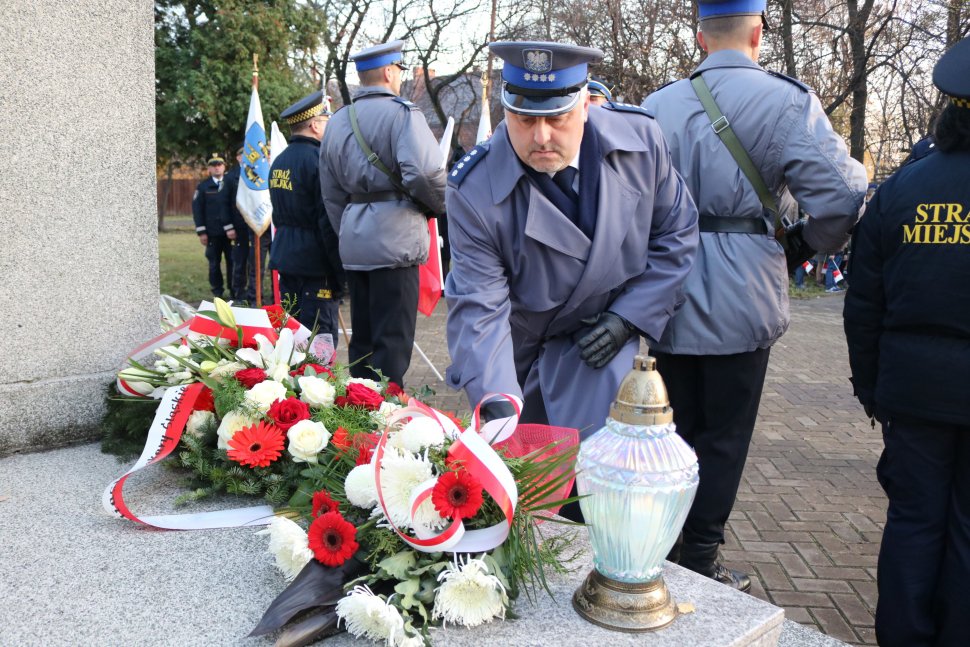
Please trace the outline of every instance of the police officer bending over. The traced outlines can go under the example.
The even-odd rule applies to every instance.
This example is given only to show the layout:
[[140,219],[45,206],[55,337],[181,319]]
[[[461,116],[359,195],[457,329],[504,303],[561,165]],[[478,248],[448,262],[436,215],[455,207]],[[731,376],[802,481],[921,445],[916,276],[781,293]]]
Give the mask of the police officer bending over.
[[352,336],[348,351],[352,376],[377,379],[374,369],[401,386],[410,362],[416,324],[419,282],[418,266],[427,261],[430,238],[426,217],[444,213],[445,172],[439,148],[421,112],[412,103],[400,98],[403,41],[394,41],[363,50],[352,56],[362,85],[354,95],[353,104],[336,112],[327,130],[320,152],[320,181],[330,220],[339,235],[340,253],[347,273],[351,302]]
[[854,391],[867,412],[881,422],[885,447],[877,467],[877,476],[890,501],[878,562],[878,601],[875,620],[876,637],[882,647],[959,646],[970,644],[970,460],[970,114],[970,38],[961,40],[936,65],[932,80],[949,99],[934,128],[935,152],[904,166],[878,188],[854,234],[851,263],[852,281],[845,300],[844,317]]
[[[654,114],[670,146],[673,163],[686,182],[699,210],[701,240],[697,260],[685,284],[686,300],[654,349],[671,401],[678,433],[697,451],[701,475],[699,488],[683,530],[680,565],[745,591],[750,587],[749,576],[722,567],[717,554],[739,485],[757,415],[771,347],[789,325],[788,266],[794,269],[816,251],[830,252],[843,248],[862,205],[867,184],[864,166],[850,158],[842,138],[833,131],[814,92],[795,80],[768,72],[756,64],[760,50],[766,0],[700,0],[698,42],[709,54],[689,79],[677,81],[651,94],[642,105]],[[797,224],[797,205],[811,216]],[[786,235],[785,221],[794,223]]]
[[221,265],[222,257],[226,260],[226,280],[230,297],[234,296],[233,281],[233,263],[231,243],[237,236],[233,222],[231,202],[235,204],[235,192],[231,191],[224,180],[225,168],[225,160],[220,154],[214,153],[208,158],[207,169],[210,177],[199,183],[193,197],[192,205],[195,228],[209,264],[209,283],[214,296],[222,298],[224,287]]
[[281,299],[295,304],[297,318],[308,327],[318,326],[320,334],[330,334],[335,349],[338,343],[338,300],[341,295],[342,269],[336,235],[327,217],[321,195],[318,170],[320,142],[330,115],[326,108],[324,95],[318,91],[302,99],[282,112],[280,116],[291,128],[291,136],[287,147],[276,159],[271,167],[269,188],[273,211],[273,222],[278,231],[272,245],[270,267],[279,271]]
[[[632,367],[641,334],[658,340],[681,298],[680,289],[694,258],[697,242],[697,214],[684,183],[669,162],[668,148],[655,122],[639,107],[611,104],[592,110],[586,89],[587,65],[603,58],[599,49],[547,42],[497,42],[489,48],[504,60],[502,101],[506,116],[489,141],[471,150],[448,174],[447,206],[452,240],[452,270],[447,280],[449,350],[454,363],[447,370],[449,386],[464,389],[472,406],[489,393],[505,393],[524,399],[521,421],[579,428],[584,439],[603,425],[621,380]],[[493,400],[482,406],[487,421],[510,414],[508,401]],[[578,505],[564,507],[562,515],[578,518]]]

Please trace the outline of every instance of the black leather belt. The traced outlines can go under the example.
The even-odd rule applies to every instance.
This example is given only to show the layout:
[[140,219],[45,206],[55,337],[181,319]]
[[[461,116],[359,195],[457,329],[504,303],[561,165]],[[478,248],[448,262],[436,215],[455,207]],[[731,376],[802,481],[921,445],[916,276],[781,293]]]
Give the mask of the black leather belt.
[[408,199],[397,191],[378,191],[380,192],[362,193],[356,193],[350,194],[350,203],[355,204],[360,204],[404,200]]
[[743,233],[767,235],[767,226],[765,222],[762,218],[757,218],[726,216],[721,216],[699,215],[699,231],[704,232],[735,233]]

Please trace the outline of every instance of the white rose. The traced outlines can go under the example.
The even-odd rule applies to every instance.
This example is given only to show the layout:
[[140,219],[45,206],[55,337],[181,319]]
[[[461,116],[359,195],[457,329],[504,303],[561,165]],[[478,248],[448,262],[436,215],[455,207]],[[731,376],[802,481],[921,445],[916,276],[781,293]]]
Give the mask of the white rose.
[[267,413],[272,404],[277,400],[286,399],[286,387],[279,382],[271,380],[266,380],[257,384],[247,391],[244,397],[245,401],[254,403],[263,414]]
[[210,372],[210,376],[220,382],[222,382],[225,378],[233,376],[237,372],[248,367],[240,362],[231,362],[224,360],[220,360],[220,364]]
[[254,424],[253,420],[239,412],[233,411],[227,414],[223,419],[217,431],[218,441],[218,449],[229,450],[228,442],[232,439],[235,434],[243,428]]
[[370,379],[364,378],[352,378],[348,380],[348,384],[351,383],[356,383],[361,384],[373,390],[378,393],[382,393],[382,387],[381,383]]
[[192,412],[187,422],[186,429],[186,433],[196,437],[201,436],[204,428],[215,422],[215,415],[210,411],[198,410]]
[[313,376],[305,376],[297,378],[301,391],[301,399],[308,404],[315,407],[328,407],[333,405],[336,394],[336,389],[327,380]]
[[349,472],[345,480],[345,494],[349,502],[354,506],[370,510],[377,502],[377,492],[373,465],[364,464],[356,467]]
[[445,435],[443,430],[437,422],[429,418],[420,417],[410,420],[396,435],[396,445],[413,453],[419,453],[428,447],[441,447],[445,440]]
[[288,450],[293,457],[295,462],[317,463],[317,455],[326,447],[331,435],[323,424],[309,420],[302,420],[291,427],[286,434],[289,440]]
[[[403,407],[400,405],[385,401],[381,404],[379,410],[371,412],[371,418],[376,422],[379,427],[386,427],[392,414]],[[394,427],[399,427],[400,423],[399,421]]]

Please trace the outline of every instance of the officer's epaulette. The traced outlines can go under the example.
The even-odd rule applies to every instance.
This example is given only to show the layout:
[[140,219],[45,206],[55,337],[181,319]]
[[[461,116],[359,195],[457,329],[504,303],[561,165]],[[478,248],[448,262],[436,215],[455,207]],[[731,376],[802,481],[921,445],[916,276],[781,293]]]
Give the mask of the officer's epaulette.
[[454,187],[458,187],[470,171],[480,160],[484,158],[489,149],[489,144],[486,142],[476,146],[472,149],[454,165],[448,175],[448,183]]
[[419,108],[412,102],[399,96],[395,96],[393,100],[407,107],[413,111]]
[[608,102],[602,105],[604,108],[616,111],[641,114],[651,118],[655,118],[653,114],[644,108],[632,104],[612,102]]
[[768,70],[766,71],[772,76],[789,82],[795,85],[804,91],[809,93],[813,92],[812,88],[809,86],[796,79],[776,71]]

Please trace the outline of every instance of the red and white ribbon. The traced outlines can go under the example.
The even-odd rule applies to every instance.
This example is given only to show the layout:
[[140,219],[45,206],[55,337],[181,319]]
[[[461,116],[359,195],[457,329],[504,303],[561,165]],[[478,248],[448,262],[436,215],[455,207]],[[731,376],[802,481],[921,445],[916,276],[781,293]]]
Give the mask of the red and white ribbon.
[[[504,462],[490,445],[506,439],[514,433],[522,403],[515,397],[503,394],[490,394],[484,399],[492,399],[497,395],[512,402],[516,415],[480,425],[479,406],[475,412],[472,426],[462,432],[448,416],[412,398],[407,406],[392,415],[374,451],[373,465],[379,505],[393,530],[411,547],[422,552],[438,552],[442,551],[468,553],[489,551],[502,544],[509,535],[518,498],[517,487],[513,476]],[[430,498],[438,479],[430,479],[417,487],[410,497],[410,515],[415,533],[412,537],[393,524],[384,499],[381,484],[381,466],[390,431],[400,420],[426,417],[436,422],[448,438],[453,440],[448,452],[449,457],[462,463],[463,468],[482,484],[483,488],[499,506],[505,517],[503,521],[483,529],[466,530],[462,520],[453,520],[442,532],[434,532],[414,522],[418,507]]]
[[189,530],[264,525],[270,523],[274,515],[272,507],[266,505],[245,508],[188,514],[138,517],[129,507],[122,496],[125,482],[130,475],[164,459],[176,449],[197,398],[205,386],[200,383],[168,388],[160,403],[149,432],[145,447],[138,461],[123,475],[111,483],[104,491],[102,501],[104,508],[110,513],[150,527],[177,530]]

